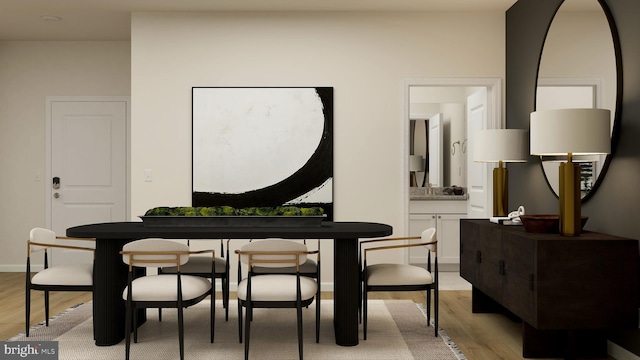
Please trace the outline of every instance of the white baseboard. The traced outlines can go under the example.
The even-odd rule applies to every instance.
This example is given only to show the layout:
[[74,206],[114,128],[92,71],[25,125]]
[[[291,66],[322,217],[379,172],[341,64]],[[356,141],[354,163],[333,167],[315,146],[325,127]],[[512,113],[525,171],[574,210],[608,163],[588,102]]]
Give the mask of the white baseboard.
[[[0,272],[25,272],[26,268],[26,264],[19,264],[15,265],[0,265]],[[43,269],[43,265],[32,265],[31,267],[32,271],[39,271]]]

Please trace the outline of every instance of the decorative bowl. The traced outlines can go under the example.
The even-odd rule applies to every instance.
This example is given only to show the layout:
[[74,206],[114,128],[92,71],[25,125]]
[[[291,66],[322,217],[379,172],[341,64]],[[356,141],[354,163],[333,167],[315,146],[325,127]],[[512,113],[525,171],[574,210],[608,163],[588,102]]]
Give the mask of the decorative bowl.
[[[521,215],[520,218],[526,231],[534,233],[559,233],[559,215],[550,215],[545,214],[541,215]],[[588,220],[588,216],[581,216],[581,230]]]

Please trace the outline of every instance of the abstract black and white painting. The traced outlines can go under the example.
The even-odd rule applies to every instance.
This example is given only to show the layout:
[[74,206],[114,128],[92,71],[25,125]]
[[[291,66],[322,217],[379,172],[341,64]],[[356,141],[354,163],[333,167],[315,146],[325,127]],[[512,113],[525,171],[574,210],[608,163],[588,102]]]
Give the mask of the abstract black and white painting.
[[333,87],[192,87],[192,128],[193,134],[192,157],[192,206],[226,206],[240,207],[293,205],[302,206],[319,206],[324,208],[328,221],[333,219]]

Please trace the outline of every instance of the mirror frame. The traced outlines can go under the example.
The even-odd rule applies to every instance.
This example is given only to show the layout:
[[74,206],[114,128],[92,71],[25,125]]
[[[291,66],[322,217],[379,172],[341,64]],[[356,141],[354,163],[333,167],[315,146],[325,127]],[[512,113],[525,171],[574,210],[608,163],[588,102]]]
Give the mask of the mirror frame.
[[[622,60],[621,47],[617,28],[611,12],[608,6],[604,0],[596,0],[601,7],[607,20],[612,37],[614,52],[616,71],[616,96],[612,130],[611,135],[611,153],[607,155],[601,171],[590,191],[581,198],[581,202],[584,203],[594,195],[605,177],[612,158],[614,155],[617,142],[620,125],[622,97],[623,97],[623,81]],[[536,75],[534,87],[534,108],[535,110],[540,66],[545,42],[554,19],[561,6],[564,4],[565,0],[561,0],[555,9],[547,25],[538,57],[537,62]],[[542,159],[538,158],[539,165],[549,189],[557,199],[559,196],[554,190],[544,169]]]

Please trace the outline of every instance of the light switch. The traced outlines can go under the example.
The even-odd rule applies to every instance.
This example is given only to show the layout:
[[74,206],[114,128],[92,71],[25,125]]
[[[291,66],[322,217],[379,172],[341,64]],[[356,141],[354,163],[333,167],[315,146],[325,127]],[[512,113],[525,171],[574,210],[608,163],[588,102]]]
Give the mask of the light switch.
[[145,169],[144,172],[144,181],[147,182],[152,182],[152,170],[150,169]]

